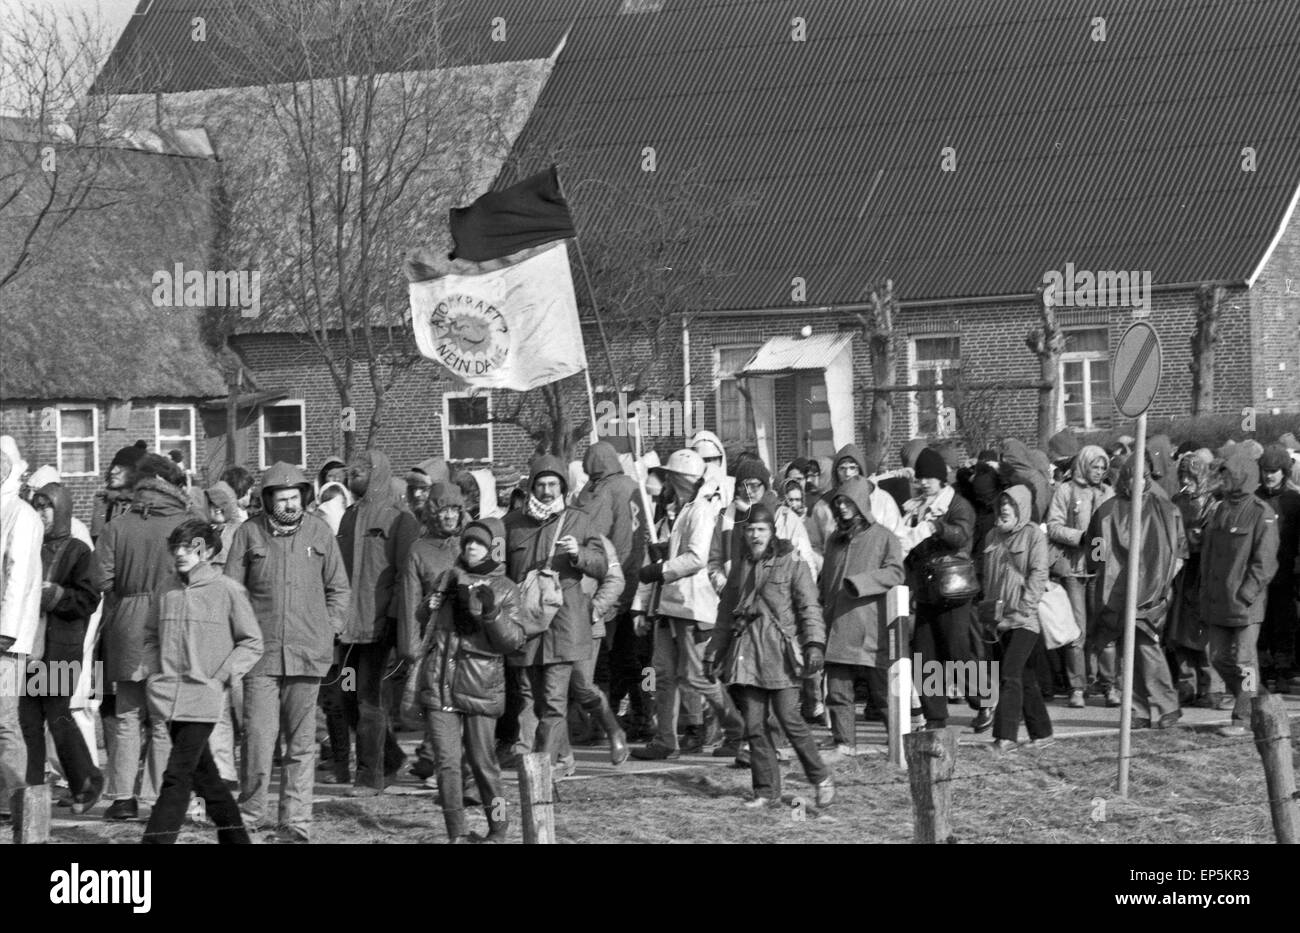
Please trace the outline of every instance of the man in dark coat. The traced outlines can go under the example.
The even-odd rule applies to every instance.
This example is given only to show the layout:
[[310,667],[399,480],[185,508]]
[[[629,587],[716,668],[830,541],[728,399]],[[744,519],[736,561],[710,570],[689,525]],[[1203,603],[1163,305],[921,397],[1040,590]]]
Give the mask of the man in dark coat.
[[[71,534],[73,504],[71,495],[61,484],[53,483],[41,487],[33,496],[32,505],[46,528],[41,553],[44,575],[41,593],[44,645],[34,650],[32,656],[42,663],[31,675],[44,671],[46,676],[38,680],[29,675],[28,688],[19,699],[19,717],[27,749],[27,783],[32,786],[43,784],[46,755],[45,731],[47,724],[72,795],[73,812],[82,813],[93,807],[102,792],[104,779],[83,736],[70,713],[70,701],[83,661],[83,646],[89,621],[101,598],[92,578],[92,549]],[[32,690],[37,683],[44,684],[44,690]]]
[[133,445],[124,447],[118,450],[110,464],[106,478],[106,488],[95,495],[92,517],[91,535],[96,541],[106,525],[119,515],[123,514],[130,508],[133,487],[136,480],[136,469],[148,450],[144,441],[138,441]]
[[175,580],[174,561],[166,541],[174,528],[195,515],[187,511],[191,503],[182,487],[186,479],[180,468],[167,457],[149,453],[140,461],[130,509],[110,522],[96,542],[94,572],[97,589],[106,594],[102,644],[105,682],[113,684],[114,694],[102,707],[109,762],[105,797],[114,801],[103,814],[107,820],[131,820],[139,815],[134,789],[140,758],[141,720],[149,722],[149,751],[140,796],[150,806],[156,800],[171,748],[167,723],[148,714],[144,638],[152,600]]
[[[1147,459],[1143,493],[1140,571],[1134,653],[1133,728],[1168,728],[1181,718],[1178,697],[1163,649],[1165,623],[1175,593],[1173,582],[1189,552],[1180,510],[1154,487],[1151,461]],[[1099,647],[1122,639],[1126,595],[1128,588],[1128,556],[1132,543],[1131,514],[1135,458],[1131,458],[1120,470],[1115,495],[1100,503],[1093,513],[1083,540],[1088,541],[1086,570],[1093,575],[1087,585],[1091,594],[1088,630],[1089,640]]]
[[600,537],[594,533],[587,513],[566,507],[567,469],[559,458],[544,454],[531,463],[528,502],[521,511],[510,513],[505,519],[507,560],[506,573],[516,584],[523,584],[531,570],[551,569],[557,575],[563,602],[546,629],[538,632],[527,618],[523,621],[531,636],[522,648],[506,658],[524,704],[533,706],[538,722],[533,749],[555,756],[559,746],[560,730],[566,728],[569,682],[573,664],[589,656],[593,642],[590,599],[580,584],[584,575],[600,580],[606,572],[606,557]]
[[1209,657],[1235,699],[1231,724],[1219,730],[1224,737],[1246,736],[1252,698],[1262,687],[1258,672],[1257,642],[1267,603],[1267,588],[1277,570],[1278,542],[1278,518],[1272,507],[1254,494],[1259,484],[1258,463],[1245,453],[1234,453],[1220,470],[1223,499],[1207,519],[1203,533],[1200,601],[1202,618],[1207,622]]
[[1300,492],[1289,481],[1291,463],[1290,452],[1279,443],[1265,449],[1258,462],[1262,481],[1255,495],[1273,507],[1278,517],[1278,569],[1268,587],[1267,606],[1260,634],[1259,650],[1269,653],[1261,675],[1265,683],[1276,678],[1279,689],[1285,690],[1297,672],[1295,648],[1297,620],[1296,607],[1296,562],[1300,552]]
[[356,713],[357,781],[349,793],[353,796],[377,795],[395,779],[405,758],[391,731],[383,690],[389,652],[397,645],[400,592],[398,577],[419,534],[419,523],[404,507],[404,492],[395,492],[389,457],[378,451],[366,451],[354,456],[348,468],[349,489],[357,498],[342,519],[337,539],[352,589],[348,620],[340,638],[345,656],[339,668],[345,673],[355,672],[355,691],[344,691],[350,717]]
[[314,493],[311,484],[297,467],[278,461],[263,476],[261,495],[263,510],[237,528],[225,566],[225,574],[245,587],[262,634],[262,655],[243,678],[244,745],[240,807],[247,830],[256,832],[265,819],[277,735],[284,743],[279,814],[275,824],[280,841],[305,842],[309,839],[315,759],[315,712],[321,680],[331,666],[334,636],[344,629],[350,592],[340,550],[325,520],[306,511]]

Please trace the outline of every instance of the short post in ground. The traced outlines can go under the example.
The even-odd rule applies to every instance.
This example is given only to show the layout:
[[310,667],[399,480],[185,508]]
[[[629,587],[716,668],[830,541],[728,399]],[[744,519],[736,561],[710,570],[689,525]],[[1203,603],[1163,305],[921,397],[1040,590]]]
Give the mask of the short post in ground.
[[554,799],[554,782],[550,753],[529,753],[522,756],[518,772],[521,800],[521,812],[523,840],[525,844],[555,844]]
[[1300,805],[1296,798],[1296,781],[1292,759],[1291,724],[1284,702],[1279,696],[1270,694],[1264,696],[1256,695],[1252,701],[1252,727],[1265,774],[1273,826],[1277,844],[1295,844],[1300,841]]
[[952,780],[955,769],[958,744],[955,729],[921,731],[906,735],[904,741],[914,816],[914,844],[930,844],[955,842],[951,827]]

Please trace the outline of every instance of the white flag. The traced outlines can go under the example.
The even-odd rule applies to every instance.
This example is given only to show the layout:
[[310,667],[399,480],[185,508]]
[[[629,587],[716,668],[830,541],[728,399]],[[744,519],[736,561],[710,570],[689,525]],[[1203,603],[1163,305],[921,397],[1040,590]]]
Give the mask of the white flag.
[[524,391],[581,372],[587,364],[565,242],[551,245],[482,265],[481,271],[452,274],[409,284],[414,334],[420,353],[443,364],[454,376],[473,386]]

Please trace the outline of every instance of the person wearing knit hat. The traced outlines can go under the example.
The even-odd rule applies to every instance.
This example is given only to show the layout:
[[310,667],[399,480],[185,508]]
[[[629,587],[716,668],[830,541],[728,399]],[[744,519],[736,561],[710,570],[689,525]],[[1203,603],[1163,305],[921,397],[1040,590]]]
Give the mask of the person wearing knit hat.
[[833,780],[798,709],[800,688],[805,679],[819,676],[823,667],[826,632],[813,574],[788,543],[777,538],[774,513],[763,501],[752,505],[744,531],[746,554],[733,564],[719,605],[718,619],[703,659],[709,676],[722,678],[741,713],[750,747],[749,761],[754,798],[745,805],[756,810],[774,805],[781,795],[780,765],[768,723],[773,717],[791,743],[815,792],[818,807],[828,806],[836,796]]
[[[912,650],[921,656],[921,663],[936,662],[942,670],[962,669],[961,665],[973,661],[969,633],[970,598],[950,601],[933,592],[929,575],[938,560],[970,557],[976,516],[973,508],[948,481],[949,468],[940,451],[927,447],[918,452],[914,463],[915,495],[905,503],[898,533],[908,585],[916,596],[915,626],[912,635]],[[940,690],[923,690],[920,702],[928,729],[945,729],[948,717],[947,684]],[[991,690],[980,696],[971,684],[966,696],[969,707],[976,712],[975,731],[984,732],[993,724],[993,699]]]
[[148,452],[147,443],[138,439],[134,444],[117,450],[110,464],[105,478],[105,488],[96,493],[92,515],[91,536],[97,540],[106,524],[129,509],[132,491],[137,477],[136,469],[140,461]]
[[1300,492],[1289,481],[1292,462],[1290,452],[1279,443],[1265,448],[1258,461],[1261,483],[1255,495],[1271,506],[1278,516],[1278,534],[1277,571],[1268,585],[1268,600],[1258,642],[1262,661],[1261,675],[1265,684],[1275,681],[1274,687],[1280,692],[1288,690],[1297,673],[1296,652],[1296,606],[1294,597],[1297,579],[1296,562],[1300,554]]
[[[440,804],[450,844],[474,840],[498,844],[506,840],[509,825],[498,803],[502,794],[499,759],[493,754],[494,729],[506,709],[506,656],[519,651],[528,642],[519,589],[509,576],[498,572],[499,562],[492,557],[494,532],[487,522],[471,521],[460,532],[458,556],[449,570],[418,586],[406,582],[417,606],[415,620],[424,630],[413,659],[414,675],[401,702],[405,715],[420,711],[434,757]],[[465,809],[468,770],[488,818],[487,836],[468,836]]]

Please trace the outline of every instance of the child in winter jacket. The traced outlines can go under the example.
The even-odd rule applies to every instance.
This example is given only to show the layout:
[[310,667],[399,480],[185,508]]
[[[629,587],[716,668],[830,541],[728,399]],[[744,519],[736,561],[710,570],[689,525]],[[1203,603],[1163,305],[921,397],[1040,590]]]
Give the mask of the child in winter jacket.
[[150,714],[166,722],[172,741],[161,790],[145,832],[144,843],[174,843],[185,816],[192,788],[203,797],[221,843],[250,843],[237,803],[220,776],[207,742],[226,702],[230,679],[247,673],[262,656],[262,636],[244,586],[213,567],[209,558],[221,548],[220,534],[206,521],[190,519],[175,527],[167,539],[179,578],[167,585],[156,598],[145,629],[144,644]]

